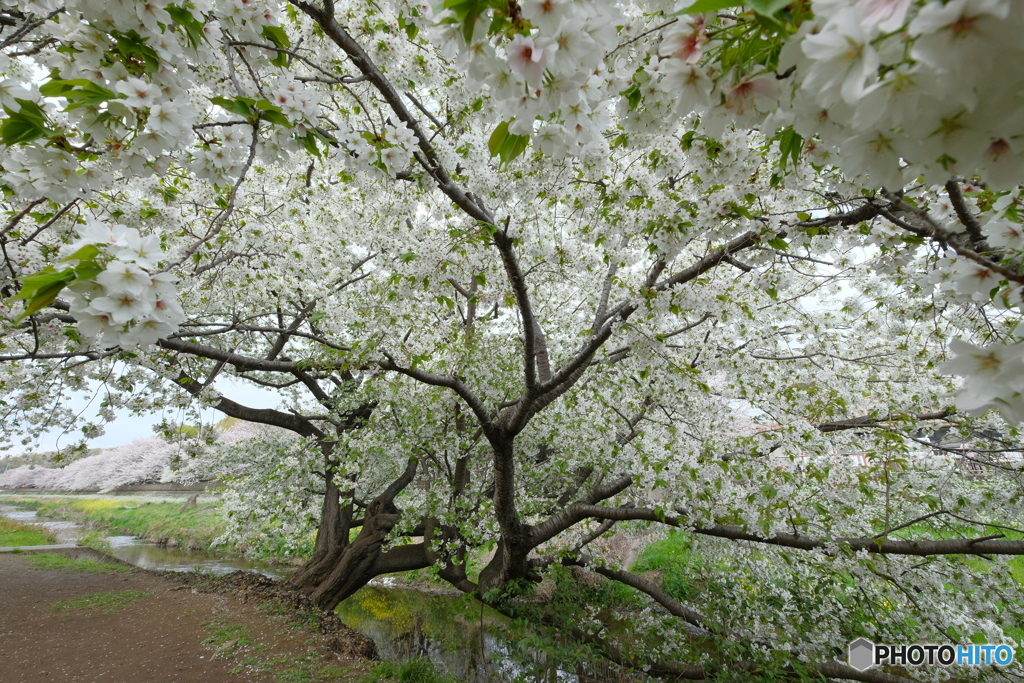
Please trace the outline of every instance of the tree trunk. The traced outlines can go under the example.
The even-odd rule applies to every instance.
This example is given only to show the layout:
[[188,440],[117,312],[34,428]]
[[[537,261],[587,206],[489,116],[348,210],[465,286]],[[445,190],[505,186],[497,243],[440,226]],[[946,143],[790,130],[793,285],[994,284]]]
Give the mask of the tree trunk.
[[320,583],[335,565],[348,544],[349,528],[351,520],[351,505],[346,505],[343,513],[339,498],[339,492],[332,473],[328,470],[325,495],[312,558],[294,574],[291,580],[299,588]]
[[381,550],[390,532],[401,518],[401,513],[393,504],[394,497],[413,481],[416,470],[416,461],[412,458],[404,473],[369,505],[358,536],[350,543],[348,539],[352,521],[350,504],[341,507],[337,487],[329,477],[313,557],[290,580],[316,604],[323,609],[332,609],[375,577],[387,573],[424,568],[431,565],[423,544],[400,545],[385,552]]

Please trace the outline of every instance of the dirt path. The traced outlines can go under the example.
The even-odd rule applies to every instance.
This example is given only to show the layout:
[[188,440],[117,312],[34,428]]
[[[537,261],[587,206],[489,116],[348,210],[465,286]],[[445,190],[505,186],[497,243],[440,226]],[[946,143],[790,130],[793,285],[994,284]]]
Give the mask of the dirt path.
[[[369,669],[364,662],[345,661],[328,648],[321,637],[290,621],[295,618],[282,609],[228,595],[206,593],[165,576],[139,570],[90,573],[37,568],[30,554],[0,554],[0,683],[37,683],[43,681],[165,682],[178,681],[193,683],[300,681],[359,681]],[[55,604],[99,593],[116,594],[112,600],[131,598],[113,612],[95,607],[54,609]]]

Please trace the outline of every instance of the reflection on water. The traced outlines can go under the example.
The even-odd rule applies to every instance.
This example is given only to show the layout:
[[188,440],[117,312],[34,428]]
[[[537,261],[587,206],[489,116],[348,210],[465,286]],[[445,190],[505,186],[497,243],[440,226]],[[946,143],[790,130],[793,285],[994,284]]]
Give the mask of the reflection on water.
[[220,574],[228,573],[239,569],[258,572],[276,578],[285,578],[288,572],[260,561],[221,555],[215,552],[187,550],[139,541],[136,537],[122,537],[112,537],[108,540],[118,539],[118,544],[112,544],[109,552],[120,559],[144,569],[172,571],[188,571],[195,570]]
[[513,680],[517,673],[512,662],[494,661],[494,653],[503,654],[506,648],[496,635],[504,632],[508,624],[505,618],[489,609],[455,596],[434,595],[411,590],[366,586],[342,603],[336,611],[343,622],[371,637],[375,642],[382,659],[402,661],[414,657],[428,657],[443,671],[459,680],[469,683],[486,683]]
[[[196,570],[222,574],[241,569],[258,572],[276,578],[286,578],[294,569],[273,566],[265,562],[232,556],[225,556],[213,551],[196,551],[179,548],[171,548],[142,540],[134,536],[109,536],[102,539],[109,543],[109,553],[124,561],[144,569],[172,571],[187,571]],[[0,506],[0,515],[25,523],[39,524],[55,535],[61,543],[73,543],[88,532],[83,526],[73,522],[45,520],[37,517],[36,511],[9,506]]]
[[510,681],[541,681],[555,683],[625,683],[636,679],[603,662],[580,662],[572,664],[548,656],[530,646],[538,642],[536,635],[525,630],[523,626],[484,606],[465,597],[432,594],[407,589],[376,586],[366,586],[342,603],[336,611],[343,622],[374,639],[382,659],[402,661],[416,657],[427,657],[442,671],[457,680],[469,683],[504,683]]

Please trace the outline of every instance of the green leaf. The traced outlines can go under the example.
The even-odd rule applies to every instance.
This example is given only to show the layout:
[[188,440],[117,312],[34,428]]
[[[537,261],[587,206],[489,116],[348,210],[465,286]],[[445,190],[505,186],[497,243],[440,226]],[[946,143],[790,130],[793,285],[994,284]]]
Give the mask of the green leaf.
[[290,39],[287,33],[282,27],[276,26],[264,25],[262,31],[262,35],[273,43],[277,47],[287,49],[291,47]]
[[462,25],[463,37],[467,43],[471,44],[477,19],[490,7],[503,6],[503,3],[495,2],[488,2],[488,0],[445,0],[444,7],[453,11],[455,22]]
[[100,252],[98,247],[93,244],[88,244],[61,260],[65,262],[77,260],[80,261],[93,261]]
[[125,59],[127,67],[132,63],[141,63],[143,73],[155,73],[160,68],[160,58],[154,49],[146,44],[145,40],[136,31],[132,30],[124,33],[111,32],[117,43],[117,50]]
[[694,14],[708,12],[715,12],[719,10],[743,5],[745,3],[737,0],[698,0],[685,9],[667,16],[676,16],[684,14]]
[[214,97],[209,98],[212,103],[221,107],[230,112],[248,119],[253,115],[252,106],[256,101],[249,98],[236,98],[232,100],[221,97]]
[[788,243],[782,238],[777,237],[768,241],[769,246],[775,249],[782,251],[788,250]]
[[781,156],[779,164],[780,168],[785,170],[788,162],[791,160],[795,166],[799,159],[803,146],[803,138],[791,127],[787,127],[779,136],[779,148]]
[[203,31],[203,22],[199,20],[188,10],[178,6],[170,5],[164,8],[171,17],[173,21],[185,29],[187,36],[192,47],[198,47],[200,44],[208,42]]
[[322,157],[321,152],[317,143],[318,137],[311,129],[301,138],[306,151],[315,156]]
[[292,128],[293,124],[289,121],[285,115],[278,111],[265,111],[261,116],[262,119],[274,124],[282,126],[286,128]]
[[488,148],[492,157],[497,155],[503,164],[509,163],[525,151],[529,144],[531,138],[526,135],[517,135],[509,133],[508,128],[511,121],[500,123],[491,134],[488,143]]
[[4,144],[9,145],[27,142],[49,135],[52,131],[47,127],[48,119],[42,109],[33,101],[15,98],[20,107],[17,112],[5,106],[4,110],[9,116],[0,125],[0,139]]
[[491,156],[497,156],[508,135],[508,122],[501,122],[492,133],[488,142],[488,148]]
[[16,116],[35,123],[41,126],[46,126],[48,119],[45,113],[38,104],[33,101],[19,98],[14,99],[19,105],[20,109],[16,112],[8,110],[9,116]]
[[31,122],[12,118],[8,118],[4,122],[0,131],[0,140],[6,145],[10,145],[28,142],[44,136],[47,131]]
[[770,17],[780,10],[791,4],[791,0],[748,0],[745,4],[751,7],[757,13],[764,16]]
[[73,272],[69,269],[58,271],[52,266],[49,266],[36,273],[20,278],[22,282],[22,287],[18,294],[13,297],[12,300],[27,299],[32,298],[39,289],[47,287],[56,282],[63,282],[70,281],[74,277]]
[[635,84],[620,93],[622,95],[627,99],[631,111],[636,109],[642,101],[642,91],[638,85]]
[[15,321],[19,322],[29,316],[34,314],[47,306],[54,301],[62,289],[66,286],[67,282],[62,281],[53,283],[36,291],[35,295],[28,302],[24,312]]
[[40,94],[45,97],[55,97],[62,96],[65,91],[72,90],[74,86],[71,85],[71,81],[56,79],[52,79],[39,87]]
[[[277,47],[281,49],[288,49],[291,45],[289,36],[282,27],[265,25],[262,30],[262,35],[273,43]],[[279,67],[283,67],[287,66],[288,58],[288,54],[284,52],[278,52],[276,56],[271,61],[272,64]]]
[[398,19],[398,26],[405,31],[409,39],[412,40],[417,36],[419,28],[415,23],[410,22],[401,14]]
[[78,264],[74,269],[75,279],[79,281],[90,281],[104,271],[103,267],[98,265],[92,261],[85,261]]
[[[62,95],[68,100],[69,104],[66,108],[67,111],[83,106],[98,105],[113,99],[117,99],[118,95],[112,91],[89,81],[84,81],[81,88],[68,90]],[[81,83],[82,79],[75,79]],[[76,81],[68,81],[73,83]]]
[[63,288],[76,279],[76,272],[72,269],[57,270],[52,266],[48,266],[40,272],[22,278],[22,289],[9,301],[20,300],[27,301],[25,311],[16,319],[20,321],[37,312],[54,301]]

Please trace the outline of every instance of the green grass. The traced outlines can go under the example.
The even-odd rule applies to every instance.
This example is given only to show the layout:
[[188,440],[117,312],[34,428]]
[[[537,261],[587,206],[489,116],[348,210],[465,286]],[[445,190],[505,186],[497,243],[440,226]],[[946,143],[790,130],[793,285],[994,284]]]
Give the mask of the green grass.
[[262,613],[267,613],[276,616],[280,616],[288,613],[292,610],[285,605],[269,602],[265,602],[257,605],[256,610]]
[[322,658],[315,653],[291,659],[289,664],[275,675],[275,680],[281,683],[304,683],[318,681],[335,681],[340,679],[348,673],[346,669],[337,665],[322,664]]
[[36,554],[29,559],[32,569],[59,571],[67,573],[105,573],[130,571],[132,567],[116,563],[102,563],[89,560],[80,560],[52,554]]
[[254,642],[246,627],[239,625],[234,625],[221,621],[206,621],[201,626],[211,631],[211,635],[202,642],[216,650],[216,655],[228,657],[232,655],[237,648],[251,646]]
[[[294,656],[286,655],[268,658],[249,656],[244,658],[228,671],[232,674],[273,672],[274,680],[280,683],[301,683],[327,681],[350,680],[347,676],[352,671],[345,667],[323,663],[323,656],[317,653],[311,653],[304,655]],[[256,645],[251,649],[256,649],[262,646]]]
[[172,541],[181,547],[195,549],[207,549],[225,531],[225,523],[217,506],[205,506],[182,512],[180,502],[161,503],[106,499],[75,499],[62,498],[44,502],[36,509],[39,517],[71,520],[80,523],[84,523],[120,534],[131,535],[154,541]]
[[68,611],[90,609],[97,609],[104,613],[112,613],[126,608],[139,599],[148,596],[148,592],[133,590],[95,593],[64,601],[53,603],[51,609],[55,611]]
[[454,679],[437,671],[431,660],[424,658],[415,658],[402,663],[384,662],[374,666],[369,675],[364,679],[364,683],[456,683]]
[[58,541],[41,526],[22,523],[0,516],[0,547],[17,546],[32,546],[54,544]]
[[296,618],[288,623],[289,625],[298,628],[303,628],[310,631],[316,631],[319,625],[320,619],[318,615],[312,612],[305,610],[301,610],[296,613]]

